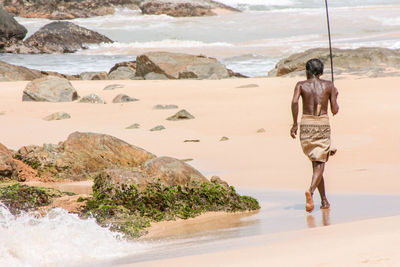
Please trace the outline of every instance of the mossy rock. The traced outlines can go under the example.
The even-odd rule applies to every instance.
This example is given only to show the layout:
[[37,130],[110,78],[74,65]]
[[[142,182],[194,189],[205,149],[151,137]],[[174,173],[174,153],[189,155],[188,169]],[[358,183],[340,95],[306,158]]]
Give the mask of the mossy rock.
[[114,192],[111,194],[104,188],[100,191],[93,187],[93,198],[87,201],[83,217],[94,216],[100,225],[111,226],[112,230],[124,233],[126,237],[130,238],[137,237],[145,233],[145,228],[150,226],[151,221],[158,221],[173,220],[177,218],[181,218],[185,219],[198,216],[202,213],[209,211],[224,211],[228,212],[247,211],[260,209],[259,204],[255,198],[244,196],[240,196],[232,186],[228,186],[215,182],[192,182],[185,185],[178,185],[168,186],[159,182],[155,182],[147,185],[144,190],[139,190],[136,186],[132,185],[122,188],[108,188]]
[[38,207],[50,205],[52,197],[58,197],[62,195],[60,191],[48,188],[34,187],[29,186],[17,183],[8,185],[0,187],[0,201],[9,209],[12,214],[18,214],[22,211],[27,211],[36,210]]

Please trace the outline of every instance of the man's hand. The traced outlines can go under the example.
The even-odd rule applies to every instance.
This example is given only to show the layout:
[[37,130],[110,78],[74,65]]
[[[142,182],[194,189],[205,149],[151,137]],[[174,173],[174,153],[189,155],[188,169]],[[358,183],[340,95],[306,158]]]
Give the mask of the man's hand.
[[290,132],[291,137],[294,139],[295,139],[297,134],[298,126],[297,124],[294,124],[291,129]]

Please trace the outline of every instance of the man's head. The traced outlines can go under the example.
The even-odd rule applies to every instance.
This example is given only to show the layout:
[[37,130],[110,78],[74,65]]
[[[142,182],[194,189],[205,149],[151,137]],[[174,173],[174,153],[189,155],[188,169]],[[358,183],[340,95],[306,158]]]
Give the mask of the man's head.
[[323,74],[324,65],[323,64],[321,60],[315,58],[308,61],[307,60],[306,67],[306,73],[308,78],[314,77],[312,76],[318,77]]

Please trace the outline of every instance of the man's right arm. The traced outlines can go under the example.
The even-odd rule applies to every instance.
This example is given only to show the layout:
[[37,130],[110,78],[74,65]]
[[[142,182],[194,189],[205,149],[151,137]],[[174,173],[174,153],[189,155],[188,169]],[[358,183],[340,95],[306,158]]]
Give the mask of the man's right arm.
[[339,106],[337,101],[338,93],[338,89],[332,83],[332,88],[330,98],[331,110],[333,115],[336,115],[339,111]]
[[290,131],[290,134],[292,138],[295,138],[297,134],[298,124],[297,126],[298,109],[298,105],[299,99],[301,95],[301,84],[299,83],[297,83],[295,87],[294,94],[292,100],[291,107],[293,122],[293,124]]

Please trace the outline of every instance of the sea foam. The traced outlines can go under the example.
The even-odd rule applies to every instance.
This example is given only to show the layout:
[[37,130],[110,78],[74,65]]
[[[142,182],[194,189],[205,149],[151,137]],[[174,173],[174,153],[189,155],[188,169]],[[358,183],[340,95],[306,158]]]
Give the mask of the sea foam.
[[74,214],[70,214],[65,210],[57,208],[52,210],[45,216],[41,216],[25,213],[19,216],[13,216],[5,206],[0,201],[0,266],[71,266],[81,264],[92,264],[96,262],[118,258],[137,253],[146,249],[147,245],[143,243],[129,242],[123,240],[120,234],[114,233],[107,229],[97,225],[94,219],[83,220]]

